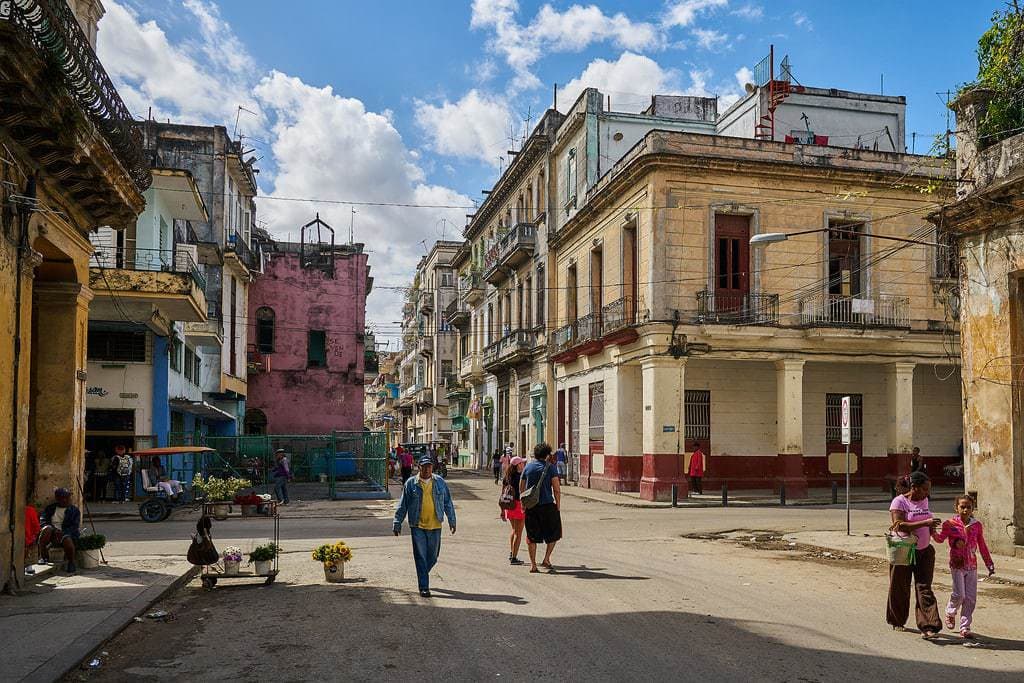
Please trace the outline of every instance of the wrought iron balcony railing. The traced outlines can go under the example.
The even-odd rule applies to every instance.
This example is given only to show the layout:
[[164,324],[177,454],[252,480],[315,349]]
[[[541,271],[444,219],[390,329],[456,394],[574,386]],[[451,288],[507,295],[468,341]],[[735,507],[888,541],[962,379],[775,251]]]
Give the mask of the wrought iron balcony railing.
[[643,302],[635,299],[631,296],[626,296],[604,306],[601,311],[601,335],[607,335],[637,325],[646,318],[646,313],[643,309]]
[[779,294],[732,294],[705,290],[697,293],[697,322],[705,324],[758,325],[776,325],[779,321]]
[[259,263],[255,253],[239,234],[236,233],[229,236],[225,251],[234,253],[241,262],[251,271],[259,270]]
[[143,153],[140,133],[135,126],[135,121],[108,76],[65,0],[0,0],[0,22],[7,21],[18,27],[22,33],[61,75],[66,83],[69,93],[100,131],[139,191],[144,191],[151,183],[150,168]]
[[138,271],[154,271],[187,274],[201,290],[206,291],[206,279],[192,257],[191,253],[185,249],[170,250],[162,249],[141,249],[129,244],[121,247],[100,247],[94,253],[91,265],[104,269],[118,269]]

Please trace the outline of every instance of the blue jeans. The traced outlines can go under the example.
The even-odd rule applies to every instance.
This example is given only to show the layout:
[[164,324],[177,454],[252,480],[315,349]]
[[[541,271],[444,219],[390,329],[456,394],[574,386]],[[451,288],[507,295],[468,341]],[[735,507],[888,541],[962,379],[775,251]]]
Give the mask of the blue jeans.
[[429,572],[436,564],[439,554],[441,542],[441,530],[426,530],[416,527],[411,527],[411,533],[414,559],[417,573],[419,590],[429,589]]
[[288,479],[287,477],[278,476],[274,478],[275,497],[278,502],[289,503],[288,491],[287,487]]

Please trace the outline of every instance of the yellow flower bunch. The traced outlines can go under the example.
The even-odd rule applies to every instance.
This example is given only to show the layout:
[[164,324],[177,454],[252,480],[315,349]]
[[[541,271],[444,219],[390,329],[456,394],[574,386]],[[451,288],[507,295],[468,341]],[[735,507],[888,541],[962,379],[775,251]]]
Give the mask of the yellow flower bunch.
[[350,561],[354,556],[350,547],[342,540],[332,544],[322,544],[312,551],[312,559],[316,561],[329,564],[342,563]]

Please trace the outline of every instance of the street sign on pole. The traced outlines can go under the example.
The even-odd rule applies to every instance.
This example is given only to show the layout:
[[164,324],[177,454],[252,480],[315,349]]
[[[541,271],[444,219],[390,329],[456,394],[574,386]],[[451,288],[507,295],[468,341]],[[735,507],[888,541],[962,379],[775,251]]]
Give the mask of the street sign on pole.
[[844,396],[841,400],[841,420],[842,442],[846,447],[846,472],[845,476],[846,490],[846,502],[847,536],[851,535],[850,492],[850,483],[851,469],[850,454],[851,432],[851,396]]

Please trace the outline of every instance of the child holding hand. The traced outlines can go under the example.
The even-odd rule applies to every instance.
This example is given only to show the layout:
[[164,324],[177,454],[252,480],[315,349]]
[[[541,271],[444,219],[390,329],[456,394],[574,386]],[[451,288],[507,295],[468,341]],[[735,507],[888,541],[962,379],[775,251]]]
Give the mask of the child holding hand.
[[949,541],[949,562],[953,588],[946,610],[946,626],[952,630],[956,630],[956,618],[958,607],[960,611],[960,636],[972,640],[975,636],[971,629],[972,617],[977,601],[977,564],[976,551],[980,552],[991,577],[996,570],[984,537],[981,522],[973,517],[975,506],[973,497],[966,495],[956,497],[954,509],[958,515],[943,523],[940,532],[931,534],[936,542]]

